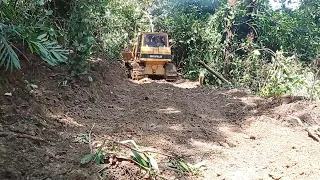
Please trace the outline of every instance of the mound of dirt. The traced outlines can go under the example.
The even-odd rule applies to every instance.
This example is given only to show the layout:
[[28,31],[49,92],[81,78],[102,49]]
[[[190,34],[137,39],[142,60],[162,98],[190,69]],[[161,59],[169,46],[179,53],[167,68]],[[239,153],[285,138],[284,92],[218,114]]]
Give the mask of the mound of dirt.
[[87,115],[82,111],[88,109],[97,101],[111,101],[116,97],[111,92],[115,85],[120,85],[126,83],[125,78],[117,62],[110,62],[100,59],[96,59],[97,62],[92,64],[93,79],[94,83],[90,83],[89,78],[75,79],[69,78],[66,70],[62,68],[57,68],[51,67],[34,57],[31,62],[23,64],[23,72],[19,71],[11,73],[2,71],[2,85],[0,89],[0,160],[1,167],[0,174],[1,179],[44,179],[48,177],[55,179],[87,179],[91,173],[89,168],[84,174],[83,169],[79,169],[79,161],[81,156],[88,151],[88,146],[80,144],[73,143],[74,136],[87,130],[85,125],[77,123],[78,116],[72,117],[69,115],[71,111],[78,113],[85,118]]
[[[104,165],[96,165],[80,166],[80,159],[86,154],[90,153],[89,144],[80,142],[75,138],[88,133],[95,123],[95,127],[91,131],[93,143],[99,144],[105,139],[111,139],[115,141],[134,140],[140,145],[153,148],[165,153],[179,156],[191,163],[196,163],[206,160],[211,162],[209,169],[216,171],[213,161],[222,166],[229,167],[232,162],[223,160],[230,154],[224,153],[233,150],[239,145],[244,152],[248,150],[243,143],[237,144],[240,139],[230,139],[230,132],[221,127],[229,127],[240,133],[254,123],[251,118],[256,119],[263,115],[267,115],[281,122],[282,115],[303,110],[313,117],[318,114],[317,107],[313,108],[306,105],[300,106],[303,101],[291,101],[287,103],[274,100],[268,101],[237,90],[214,90],[198,87],[191,82],[167,83],[160,81],[151,81],[147,83],[137,83],[127,79],[118,62],[111,62],[101,59],[92,59],[92,73],[89,78],[84,76],[78,79],[70,78],[64,68],[52,68],[34,58],[31,66],[24,66],[24,73],[18,71],[13,75],[3,77],[0,92],[0,165],[0,179],[99,179],[97,173]],[[99,175],[107,179],[138,179],[140,170],[132,163],[124,161],[116,166],[108,166]],[[179,173],[164,168],[161,172],[167,179],[193,179],[196,177],[181,177]],[[204,174],[204,179],[222,179],[222,175],[218,173],[214,174],[210,171]],[[166,159],[162,158],[158,163],[163,164]],[[231,155],[235,156],[236,152]]]

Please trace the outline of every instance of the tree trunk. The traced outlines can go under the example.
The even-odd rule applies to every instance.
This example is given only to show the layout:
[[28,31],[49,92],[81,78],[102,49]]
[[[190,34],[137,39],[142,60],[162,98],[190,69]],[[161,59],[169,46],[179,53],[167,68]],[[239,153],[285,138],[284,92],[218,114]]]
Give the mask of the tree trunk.
[[[225,48],[224,61],[223,72],[224,76],[228,79],[230,78],[230,66],[231,62],[230,57],[229,46],[230,40],[231,40],[233,35],[232,30],[232,24],[227,24],[227,28],[228,28],[226,35],[226,40],[225,38],[226,44]],[[230,7],[234,8],[236,6],[237,0],[228,0],[228,3]]]

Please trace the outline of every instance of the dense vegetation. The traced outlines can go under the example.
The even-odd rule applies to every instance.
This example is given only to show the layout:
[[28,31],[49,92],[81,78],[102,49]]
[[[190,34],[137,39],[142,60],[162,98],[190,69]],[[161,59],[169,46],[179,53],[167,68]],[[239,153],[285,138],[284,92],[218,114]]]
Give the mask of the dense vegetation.
[[[169,33],[174,42],[173,49],[175,62],[182,70],[184,76],[193,79],[197,78],[200,71],[206,71],[197,63],[201,60],[208,64],[214,69],[224,75],[235,87],[249,89],[254,93],[259,93],[264,96],[281,95],[287,93],[316,97],[320,94],[317,90],[320,85],[317,76],[316,61],[320,52],[320,0],[301,0],[299,7],[293,9],[286,7],[287,1],[282,1],[281,9],[272,9],[268,0],[225,1],[197,0],[188,0],[184,1],[174,0],[127,0],[121,1],[110,0],[0,0],[0,66],[9,71],[15,68],[20,69],[20,60],[26,60],[23,47],[36,54],[51,65],[66,64],[69,68],[72,75],[76,76],[90,73],[89,56],[102,55],[110,60],[120,59],[120,50],[135,43],[136,36],[140,31],[163,30]],[[206,74],[207,83],[216,86],[224,86],[224,84],[210,74]]]

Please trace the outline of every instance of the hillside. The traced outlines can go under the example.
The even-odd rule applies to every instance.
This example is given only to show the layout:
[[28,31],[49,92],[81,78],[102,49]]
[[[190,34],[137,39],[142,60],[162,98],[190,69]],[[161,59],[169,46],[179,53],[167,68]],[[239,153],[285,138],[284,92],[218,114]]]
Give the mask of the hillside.
[[[68,80],[67,72],[63,69],[49,67],[43,63],[36,61],[37,65],[28,66],[24,65],[24,73],[16,73],[12,76],[2,79],[0,104],[0,179],[99,179],[97,172],[106,165],[92,165],[80,166],[81,158],[105,139],[116,141],[133,140],[139,145],[150,147],[156,151],[180,157],[193,164],[204,163],[207,167],[202,172],[203,177],[183,176],[173,170],[160,166],[161,174],[168,179],[310,179],[320,179],[320,144],[308,136],[307,132],[291,116],[300,118],[302,122],[311,127],[319,124],[320,102],[307,102],[301,98],[288,96],[276,99],[263,99],[238,90],[215,90],[197,87],[195,83],[185,80],[175,83],[168,83],[161,81],[150,81],[143,83],[134,82],[127,79],[117,62],[108,63],[101,59],[95,59],[92,68],[93,83],[86,78]],[[140,179],[139,168],[131,162],[123,161],[103,169],[98,173],[105,179]],[[85,143],[76,142],[75,138],[85,133],[90,133],[92,146]],[[166,157],[158,156],[159,165],[166,161]]]

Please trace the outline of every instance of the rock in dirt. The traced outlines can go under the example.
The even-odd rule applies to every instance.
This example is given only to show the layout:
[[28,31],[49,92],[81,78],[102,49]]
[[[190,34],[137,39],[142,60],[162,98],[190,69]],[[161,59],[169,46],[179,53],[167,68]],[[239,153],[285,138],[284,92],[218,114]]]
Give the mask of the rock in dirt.
[[12,96],[12,95],[11,91],[10,93],[5,93],[4,96]]
[[38,86],[34,84],[30,84],[30,87],[33,89],[37,89],[38,87]]

